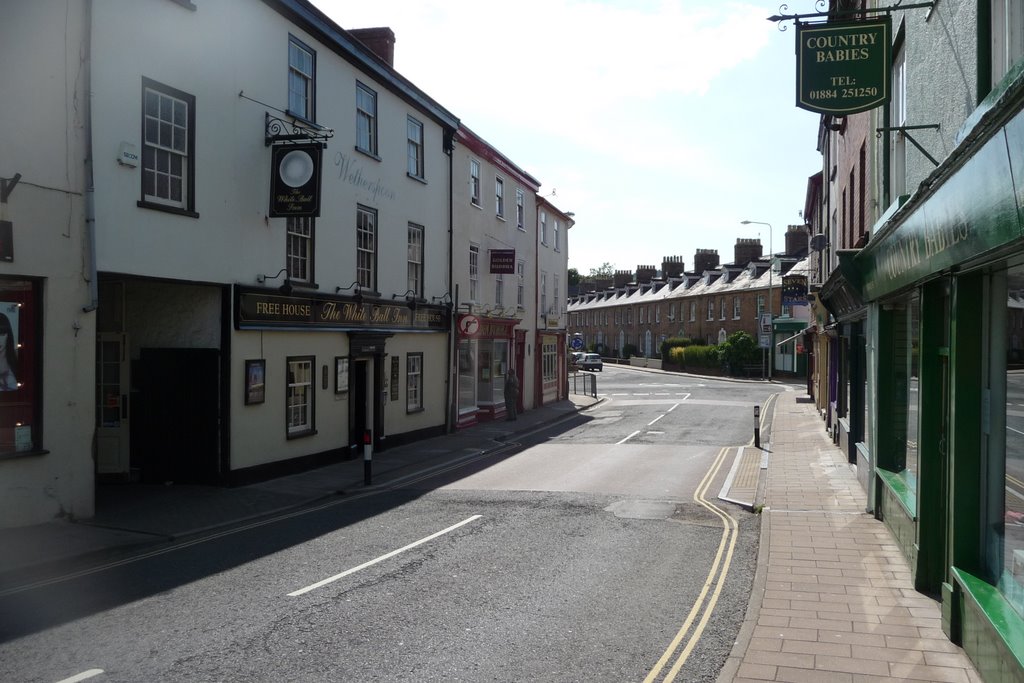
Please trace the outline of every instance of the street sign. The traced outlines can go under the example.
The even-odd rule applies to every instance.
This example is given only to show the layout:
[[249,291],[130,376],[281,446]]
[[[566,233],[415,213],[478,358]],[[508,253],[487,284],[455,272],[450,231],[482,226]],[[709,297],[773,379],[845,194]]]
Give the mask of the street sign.
[[570,343],[572,349],[577,351],[583,349],[584,345],[583,339],[580,337],[574,337]]

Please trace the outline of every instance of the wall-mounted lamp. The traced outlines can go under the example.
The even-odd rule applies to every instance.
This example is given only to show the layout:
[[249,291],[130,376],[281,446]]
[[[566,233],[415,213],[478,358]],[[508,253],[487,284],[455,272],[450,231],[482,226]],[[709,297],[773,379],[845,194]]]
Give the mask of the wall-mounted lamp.
[[416,290],[412,289],[408,289],[404,294],[392,294],[392,300],[395,300],[401,297],[405,297],[407,305],[411,310],[415,310],[417,305]]
[[279,278],[283,275],[285,276],[283,284],[278,288],[281,293],[288,295],[293,291],[293,287],[287,274],[287,267],[280,269],[277,274],[272,276],[264,274],[258,274],[256,278],[258,283],[262,284],[269,280],[274,280]]
[[351,291],[354,287],[355,291],[354,298],[357,305],[362,305],[363,299],[360,286],[358,281],[353,281],[350,285],[345,287],[337,286],[335,292],[337,294],[344,291]]
[[446,292],[446,293],[440,296],[434,296],[431,298],[432,302],[441,304],[450,307],[452,306],[453,302],[450,294]]

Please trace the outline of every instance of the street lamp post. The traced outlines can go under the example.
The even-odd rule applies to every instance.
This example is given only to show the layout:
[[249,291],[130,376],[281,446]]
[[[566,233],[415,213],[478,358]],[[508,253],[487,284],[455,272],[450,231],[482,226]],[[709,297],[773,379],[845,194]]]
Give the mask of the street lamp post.
[[773,242],[773,229],[770,223],[760,221],[742,220],[740,223],[744,225],[755,224],[767,226],[769,230],[769,277],[768,306],[769,318],[772,323],[768,350],[767,376],[769,380],[772,378],[774,347],[773,349],[774,337],[774,328],[773,323],[774,317],[774,313],[772,305],[773,283],[773,263],[774,259]]

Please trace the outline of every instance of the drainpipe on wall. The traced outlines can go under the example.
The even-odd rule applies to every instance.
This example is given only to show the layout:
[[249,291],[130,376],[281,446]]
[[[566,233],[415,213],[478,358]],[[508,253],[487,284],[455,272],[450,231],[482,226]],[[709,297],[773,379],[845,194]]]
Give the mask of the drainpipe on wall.
[[444,148],[448,158],[448,238],[449,242],[448,255],[448,288],[450,309],[447,352],[445,428],[445,433],[451,433],[455,424],[454,417],[457,409],[455,405],[453,373],[455,368],[454,357],[455,334],[456,296],[453,283],[453,248],[454,244],[453,227],[453,180],[454,148],[455,130],[445,135]]
[[84,123],[85,149],[84,178],[86,187],[85,194],[85,217],[86,239],[88,251],[88,262],[89,302],[81,309],[88,314],[98,309],[98,277],[96,263],[95,205],[94,200],[93,151],[91,132],[91,40],[92,0],[86,0],[84,21],[85,35],[83,42],[83,65]]

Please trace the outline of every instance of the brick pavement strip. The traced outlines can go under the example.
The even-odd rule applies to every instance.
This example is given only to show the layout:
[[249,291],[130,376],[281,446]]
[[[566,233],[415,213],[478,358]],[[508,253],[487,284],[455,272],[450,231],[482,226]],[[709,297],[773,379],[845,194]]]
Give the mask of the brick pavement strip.
[[781,393],[776,408],[764,494],[761,550],[750,610],[739,640],[719,679],[720,683],[754,681],[873,683],[892,680],[910,680],[970,683],[981,679],[963,651],[944,637],[939,604],[914,590],[908,565],[885,525],[866,512],[866,496],[857,479],[856,472],[830,440],[812,404],[796,402],[795,392]]

